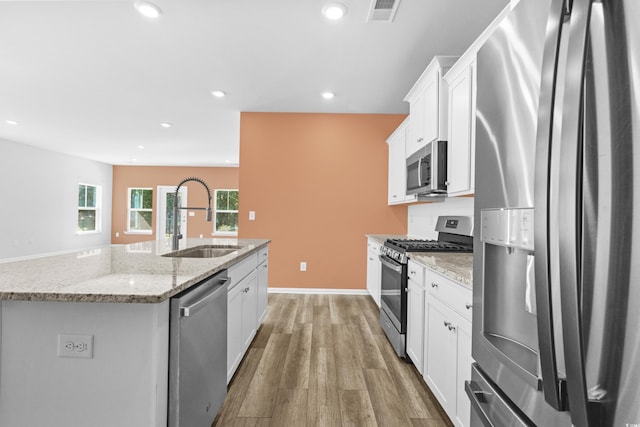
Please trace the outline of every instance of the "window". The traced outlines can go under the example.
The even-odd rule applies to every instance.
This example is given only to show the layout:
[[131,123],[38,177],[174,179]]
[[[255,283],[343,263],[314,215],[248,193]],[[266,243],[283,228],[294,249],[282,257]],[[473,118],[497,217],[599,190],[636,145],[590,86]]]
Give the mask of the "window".
[[238,190],[215,190],[215,224],[214,233],[216,234],[237,235],[238,227]]
[[153,211],[152,207],[153,199],[153,190],[149,188],[128,188],[128,232],[136,233],[151,234],[152,232],[152,217]]
[[101,194],[101,187],[87,184],[79,184],[78,201],[78,218],[77,233],[83,233],[100,232],[101,220],[100,222]]

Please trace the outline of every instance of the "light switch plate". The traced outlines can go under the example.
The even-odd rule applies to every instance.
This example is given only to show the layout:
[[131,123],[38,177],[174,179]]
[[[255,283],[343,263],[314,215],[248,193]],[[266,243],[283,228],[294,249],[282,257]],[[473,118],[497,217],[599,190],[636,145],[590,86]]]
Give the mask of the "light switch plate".
[[253,221],[254,219],[255,221],[255,211],[249,211],[249,220]]

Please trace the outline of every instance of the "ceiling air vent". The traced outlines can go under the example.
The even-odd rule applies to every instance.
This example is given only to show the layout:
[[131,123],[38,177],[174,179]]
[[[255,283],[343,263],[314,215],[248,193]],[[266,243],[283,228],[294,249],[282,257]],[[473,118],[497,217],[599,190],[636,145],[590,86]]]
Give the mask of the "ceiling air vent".
[[400,0],[372,0],[367,22],[375,21],[379,21],[392,22],[394,18],[400,2]]

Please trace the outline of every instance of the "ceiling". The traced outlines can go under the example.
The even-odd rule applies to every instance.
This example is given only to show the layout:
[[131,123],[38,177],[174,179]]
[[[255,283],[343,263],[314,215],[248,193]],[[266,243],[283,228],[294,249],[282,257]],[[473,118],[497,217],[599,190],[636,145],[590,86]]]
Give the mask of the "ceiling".
[[[408,113],[408,105],[401,101],[435,54],[460,55],[510,0],[401,0],[394,22],[366,22],[372,0],[340,0],[349,10],[340,22],[330,22],[320,13],[326,2],[319,0],[154,0],[164,14],[154,22],[138,14],[131,1],[114,0],[54,1],[0,1],[0,138],[117,165],[161,165],[228,166],[239,163],[240,112],[396,113]],[[223,90],[228,96],[216,99],[209,92],[215,89]],[[336,92],[335,98],[327,101],[319,95],[324,91]],[[160,126],[164,122],[172,124],[168,129]]]

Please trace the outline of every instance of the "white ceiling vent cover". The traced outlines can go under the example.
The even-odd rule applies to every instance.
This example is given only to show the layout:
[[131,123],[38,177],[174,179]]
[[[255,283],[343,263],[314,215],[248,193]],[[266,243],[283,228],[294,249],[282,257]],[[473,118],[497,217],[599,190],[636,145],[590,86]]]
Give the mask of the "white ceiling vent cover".
[[367,20],[367,22],[375,21],[379,21],[392,22],[396,14],[400,1],[401,0],[372,0],[372,1]]

